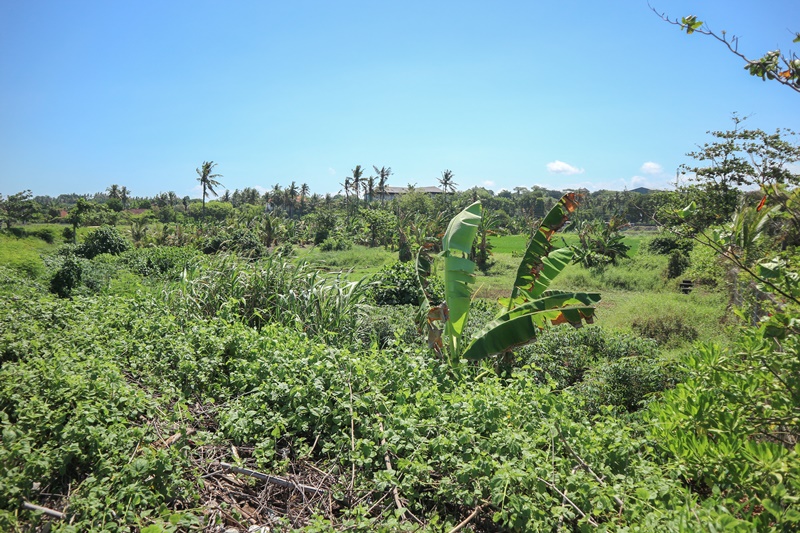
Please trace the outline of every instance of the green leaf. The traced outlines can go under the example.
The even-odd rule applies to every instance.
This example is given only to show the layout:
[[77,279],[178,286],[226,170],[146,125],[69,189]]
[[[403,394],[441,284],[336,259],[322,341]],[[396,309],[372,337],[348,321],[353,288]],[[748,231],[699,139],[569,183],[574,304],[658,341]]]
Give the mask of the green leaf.
[[544,297],[528,302],[502,314],[483,328],[476,336],[461,356],[466,359],[475,360],[504,352],[512,348],[526,344],[533,340],[548,323],[555,325],[568,322],[578,328],[583,322],[592,323],[595,310],[593,305],[601,300],[598,293],[579,293],[559,291],[551,291]]
[[475,263],[464,257],[459,257],[456,253],[468,254],[476,237],[479,223],[481,218],[481,202],[476,202],[466,208],[450,221],[442,241],[444,261],[444,274],[445,296],[449,314],[449,318],[446,323],[446,332],[450,336],[451,348],[455,352],[461,337],[471,302],[471,292],[469,285],[474,282]]
[[687,17],[683,17],[681,21],[681,27],[686,30],[687,34],[691,34],[702,26],[703,22],[697,20],[696,16],[692,15]]
[[569,216],[578,206],[575,193],[568,193],[561,198],[545,217],[528,247],[518,268],[510,300],[507,307],[509,310],[521,292],[524,300],[534,299],[542,295],[552,281],[566,266],[572,258],[574,252],[568,248],[562,248],[554,250],[551,240],[553,234],[560,229],[568,222]]
[[678,214],[681,218],[686,219],[691,217],[697,214],[698,210],[696,202],[692,201],[691,203],[678,212]]

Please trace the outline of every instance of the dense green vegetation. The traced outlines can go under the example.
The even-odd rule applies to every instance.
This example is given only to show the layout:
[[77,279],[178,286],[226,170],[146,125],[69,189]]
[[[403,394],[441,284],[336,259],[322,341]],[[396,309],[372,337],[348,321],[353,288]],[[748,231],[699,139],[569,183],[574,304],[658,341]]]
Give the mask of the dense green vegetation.
[[[223,194],[220,201],[194,202],[168,194],[137,200],[119,185],[98,196],[49,199],[20,193],[2,200],[5,228],[0,238],[0,531],[48,528],[52,531],[245,531],[256,525],[278,530],[489,531],[795,531],[800,523],[800,382],[797,175],[785,172],[784,163],[798,161],[797,147],[738,129],[718,147],[735,157],[763,141],[782,154],[775,166],[709,168],[687,189],[653,194],[600,192],[584,196],[537,189],[497,194],[482,190],[455,192],[452,172],[443,173],[443,195],[409,191],[391,200],[380,192],[391,172],[383,166],[371,182],[357,166],[344,197],[314,198],[306,186],[275,187],[265,196],[252,189]],[[209,193],[220,187],[211,161],[196,172]],[[735,186],[760,184],[759,193],[744,193]],[[248,476],[243,468],[273,476],[267,481]],[[680,291],[683,280],[694,282],[688,295]],[[640,227],[648,219],[665,225]]]

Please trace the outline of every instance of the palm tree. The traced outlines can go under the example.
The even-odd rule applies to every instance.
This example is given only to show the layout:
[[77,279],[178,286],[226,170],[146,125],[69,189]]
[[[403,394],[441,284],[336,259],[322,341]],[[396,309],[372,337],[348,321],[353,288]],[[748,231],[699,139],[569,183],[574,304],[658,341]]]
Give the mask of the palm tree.
[[345,195],[345,207],[347,210],[347,208],[349,204],[349,194],[352,185],[350,177],[346,177],[344,183],[340,183],[343,187],[343,188]]
[[381,202],[383,203],[386,190],[386,184],[389,177],[392,173],[391,167],[381,167],[379,170],[375,165],[373,167],[378,176],[378,192],[381,198]]
[[309,193],[310,189],[307,183],[303,183],[300,188],[300,203],[301,213],[303,213],[305,209],[305,200]]
[[131,191],[127,189],[128,188],[124,186],[120,188],[119,193],[119,197],[122,203],[124,209],[125,208],[126,208],[128,203],[130,192]]
[[365,203],[371,203],[373,199],[374,195],[375,187],[375,176],[371,176],[366,180],[365,195]]
[[282,203],[283,192],[280,183],[273,184],[271,195],[271,200],[275,207],[279,207]]
[[447,168],[442,174],[442,177],[438,181],[446,195],[447,191],[454,192],[457,185],[453,180],[453,172]]
[[213,188],[222,186],[222,184],[216,179],[223,176],[220,174],[212,174],[212,171],[217,164],[212,161],[204,161],[201,168],[197,168],[196,171],[198,175],[197,181],[201,184],[203,191],[202,199],[203,203],[202,212],[203,218],[205,215],[205,205],[206,197],[209,192],[215,196],[219,196]]
[[359,191],[361,186],[362,180],[363,170],[360,165],[356,165],[356,167],[352,171],[352,182],[356,197],[356,202],[355,204],[358,208],[359,198]]
[[298,189],[295,181],[292,181],[289,187],[284,191],[289,209],[289,214],[290,218],[294,216],[294,211],[298,194]]
[[113,184],[105,190],[109,193],[108,194],[109,198],[114,199],[120,199],[120,190],[119,185],[115,184]]

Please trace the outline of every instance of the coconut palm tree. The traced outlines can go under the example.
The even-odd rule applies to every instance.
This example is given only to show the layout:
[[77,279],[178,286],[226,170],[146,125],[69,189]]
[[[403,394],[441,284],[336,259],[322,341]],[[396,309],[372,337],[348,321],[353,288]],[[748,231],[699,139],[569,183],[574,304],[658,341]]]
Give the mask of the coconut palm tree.
[[271,193],[271,201],[275,207],[279,207],[282,203],[283,195],[283,191],[281,185],[277,183],[273,185]]
[[294,211],[298,194],[298,188],[295,181],[292,181],[289,187],[285,189],[286,202],[288,206],[289,210],[289,214],[290,218],[294,216]]
[[382,167],[378,170],[377,166],[373,166],[374,169],[378,176],[378,187],[377,191],[380,195],[381,201],[383,204],[386,190],[386,184],[389,177],[392,173],[391,167]]
[[355,205],[358,206],[359,200],[359,192],[362,182],[363,170],[360,165],[356,165],[356,167],[352,171],[352,183],[354,191],[355,191],[356,199]]
[[343,186],[343,190],[345,194],[345,208],[346,210],[349,205],[349,193],[351,189],[352,185],[351,179],[350,177],[346,177],[344,181],[344,183],[339,184]]
[[305,198],[309,196],[310,189],[307,183],[303,183],[300,188],[300,203],[301,215],[305,210]]
[[213,168],[218,165],[212,161],[204,161],[201,167],[196,169],[198,176],[197,180],[201,185],[203,190],[202,201],[203,201],[202,212],[203,218],[205,215],[205,205],[206,197],[209,192],[216,197],[218,195],[214,188],[215,187],[220,187],[223,185],[216,179],[223,176],[220,174],[212,174]]
[[375,176],[371,176],[366,179],[365,196],[365,203],[371,203],[373,199],[375,190]]
[[115,184],[110,185],[106,190],[108,194],[108,197],[112,199],[120,199],[120,189],[119,185]]
[[124,186],[120,188],[119,193],[119,197],[122,203],[123,207],[123,208],[127,208],[129,198],[130,194],[130,190],[126,187]]
[[453,172],[447,168],[446,170],[442,172],[442,177],[438,181],[442,188],[445,193],[449,192],[454,192],[457,185],[453,180]]

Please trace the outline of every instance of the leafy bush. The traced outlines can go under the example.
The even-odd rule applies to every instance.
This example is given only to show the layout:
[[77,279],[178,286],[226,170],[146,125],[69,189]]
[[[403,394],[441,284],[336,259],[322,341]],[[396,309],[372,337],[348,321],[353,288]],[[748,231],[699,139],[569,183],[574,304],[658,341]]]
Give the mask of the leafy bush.
[[372,290],[373,297],[377,305],[410,305],[417,306],[421,303],[423,296],[417,277],[415,266],[411,263],[396,262],[385,266],[371,278],[376,283]]
[[80,286],[83,270],[83,264],[82,260],[74,255],[70,254],[65,257],[51,279],[50,284],[50,291],[55,294],[63,298],[69,297]]
[[222,252],[235,252],[243,256],[255,259],[265,256],[268,251],[254,231],[248,228],[235,228],[221,231],[203,240],[201,247],[204,254],[214,254]]
[[688,239],[682,238],[670,232],[664,232],[650,239],[647,245],[648,251],[655,254],[666,255],[670,254],[677,250],[687,255],[693,248],[693,242]]
[[654,316],[634,319],[631,325],[632,330],[640,335],[653,339],[661,345],[679,344],[685,342],[692,342],[698,338],[698,332],[697,328],[687,322],[686,316],[673,313],[667,313],[659,316]]
[[353,247],[353,241],[342,235],[332,235],[325,238],[319,246],[322,251],[339,251],[348,250]]
[[149,247],[132,249],[122,254],[121,261],[133,272],[144,277],[156,277],[177,280],[184,269],[197,261],[197,252],[187,247]]
[[359,338],[362,329],[368,326],[368,290],[371,284],[364,280],[351,282],[341,273],[324,274],[312,268],[306,263],[293,264],[278,256],[270,256],[259,261],[244,261],[234,255],[222,255],[188,268],[180,284],[165,290],[166,302],[172,311],[189,322],[196,319],[221,316],[233,321],[241,321],[257,329],[271,323],[280,323],[301,329],[311,336],[330,343],[347,345]]
[[659,393],[675,386],[681,380],[681,373],[654,358],[638,356],[602,361],[587,371],[582,381],[576,384],[575,393],[587,400],[587,410],[591,413],[598,413],[606,405],[621,407],[628,412],[634,412],[642,408]]
[[690,266],[689,258],[680,250],[676,249],[670,253],[665,274],[668,279],[673,279],[678,277]]
[[421,345],[422,341],[415,320],[415,316],[418,311],[418,307],[411,305],[382,305],[374,307],[370,312],[370,319],[367,327],[361,333],[361,338],[365,345],[374,344],[382,349],[393,345],[408,346]]
[[529,365],[536,369],[535,374],[540,382],[545,383],[552,380],[559,389],[566,388],[582,381],[586,373],[599,362],[638,358],[654,361],[657,357],[657,346],[652,341],[627,335],[607,332],[599,327],[587,327],[579,329],[555,328],[546,330],[531,344],[519,350],[517,357],[519,366]]
[[800,522],[800,455],[798,420],[800,409],[800,343],[796,335],[789,336],[779,345],[764,335],[764,331],[751,328],[743,332],[734,345],[727,348],[712,344],[701,345],[683,360],[689,379],[664,395],[664,400],[651,406],[652,419],[651,428],[656,442],[675,459],[676,466],[683,474],[687,483],[700,497],[730,510],[742,531],[796,531]]
[[695,246],[689,254],[690,267],[684,272],[683,277],[693,280],[694,284],[711,288],[720,287],[725,287],[726,270],[727,266],[715,250],[708,246]]
[[592,222],[582,221],[577,228],[579,243],[571,246],[574,252],[573,262],[582,265],[587,268],[600,267],[612,264],[616,264],[619,259],[627,257],[630,246],[624,243],[624,238],[620,231],[624,224],[622,219],[615,217],[608,222]]
[[74,252],[80,256],[91,259],[100,254],[106,254],[117,255],[122,253],[131,248],[131,243],[119,233],[115,226],[104,225],[99,228],[89,233],[82,244]]

